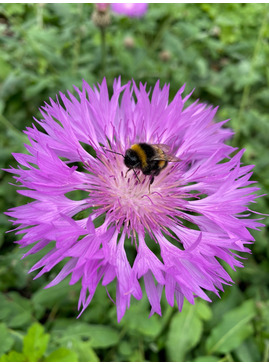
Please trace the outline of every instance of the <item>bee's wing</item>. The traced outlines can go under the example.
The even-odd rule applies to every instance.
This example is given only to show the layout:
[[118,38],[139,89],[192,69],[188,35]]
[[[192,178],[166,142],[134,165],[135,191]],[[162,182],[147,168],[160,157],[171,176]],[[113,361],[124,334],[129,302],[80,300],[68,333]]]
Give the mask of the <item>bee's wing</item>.
[[159,153],[150,159],[153,160],[162,160],[170,162],[178,162],[181,160],[175,156],[171,153],[171,147],[165,144],[151,144],[151,146]]
[[163,156],[155,156],[150,159],[151,161],[156,160],[161,160],[171,162],[180,162],[181,160],[175,156],[166,154],[161,155]]
[[166,159],[165,160],[169,162],[179,162],[181,161],[178,157],[171,155],[167,155],[167,154],[165,155]]
[[160,150],[164,153],[169,155],[170,153],[171,155],[171,147],[169,145],[163,144],[150,144],[152,147],[158,151]]

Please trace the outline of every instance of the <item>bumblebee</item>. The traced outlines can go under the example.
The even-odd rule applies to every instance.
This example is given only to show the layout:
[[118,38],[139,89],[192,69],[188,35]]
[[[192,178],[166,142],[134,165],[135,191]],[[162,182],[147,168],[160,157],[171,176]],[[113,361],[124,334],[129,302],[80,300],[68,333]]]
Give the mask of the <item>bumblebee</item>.
[[179,162],[180,160],[176,157],[169,154],[170,150],[170,146],[163,144],[156,144],[141,143],[137,144],[133,144],[130,148],[126,150],[124,157],[124,163],[128,169],[127,173],[132,169],[138,179],[138,177],[135,171],[136,169],[141,170],[144,175],[150,175],[150,186],[153,182],[155,177],[159,175],[162,170],[168,166],[168,162]]

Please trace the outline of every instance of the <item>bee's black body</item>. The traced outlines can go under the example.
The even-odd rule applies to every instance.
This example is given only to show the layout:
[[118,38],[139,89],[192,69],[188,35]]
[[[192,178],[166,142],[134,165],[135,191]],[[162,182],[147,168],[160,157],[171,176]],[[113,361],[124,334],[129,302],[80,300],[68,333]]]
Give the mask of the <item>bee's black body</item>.
[[124,162],[127,167],[131,170],[140,169],[144,175],[150,175],[152,176],[150,184],[152,184],[155,176],[158,176],[161,171],[167,166],[169,160],[172,160],[164,152],[161,147],[161,146],[144,143],[138,143],[140,144],[135,144],[130,147],[130,149],[127,149],[124,158]]

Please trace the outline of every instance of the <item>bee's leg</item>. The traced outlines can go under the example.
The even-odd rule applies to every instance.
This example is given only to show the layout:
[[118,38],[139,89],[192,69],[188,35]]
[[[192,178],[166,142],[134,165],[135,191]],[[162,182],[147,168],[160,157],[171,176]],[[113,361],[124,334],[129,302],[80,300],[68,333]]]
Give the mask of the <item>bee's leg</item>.
[[126,178],[129,171],[133,169],[131,168],[129,168],[126,173],[125,175],[125,179]]
[[134,168],[133,170],[136,177],[140,184],[140,180]]
[[152,175],[150,179],[149,188],[149,195],[150,193],[150,187],[151,185],[154,181],[154,176]]
[[125,179],[127,175],[130,170],[133,170],[134,173],[139,182],[140,182],[139,178],[134,168],[129,168],[126,173],[125,175]]

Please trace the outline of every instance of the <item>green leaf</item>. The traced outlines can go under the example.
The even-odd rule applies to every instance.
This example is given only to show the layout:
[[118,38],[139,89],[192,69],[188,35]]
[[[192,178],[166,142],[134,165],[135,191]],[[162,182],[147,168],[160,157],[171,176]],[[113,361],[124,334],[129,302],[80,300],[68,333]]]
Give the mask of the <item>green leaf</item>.
[[24,337],[23,346],[23,354],[27,357],[28,361],[39,361],[42,357],[46,351],[50,336],[49,334],[45,334],[43,326],[38,323],[34,323],[29,329],[26,336]]
[[149,315],[147,298],[143,296],[143,299],[137,304],[132,305],[128,311],[125,314],[120,324],[120,325],[125,327],[128,331],[132,331],[137,334],[152,338],[152,339],[158,335],[161,330],[162,326],[162,318],[155,315],[150,318],[147,316]]
[[0,79],[1,81],[4,80],[11,70],[11,66],[10,65],[5,59],[0,56]]
[[110,327],[99,325],[89,325],[90,341],[91,346],[94,348],[105,348],[110,347],[116,345],[119,341],[119,333],[114,329]]
[[76,362],[78,361],[78,357],[76,353],[73,351],[69,349],[65,348],[59,348],[51,353],[51,354],[44,359],[45,362]]
[[31,304],[29,300],[25,298],[20,296],[17,292],[11,292],[5,295],[0,293],[0,319],[4,322],[11,328],[17,328],[24,327],[32,321],[31,308]]
[[68,296],[69,295],[72,288],[68,283],[68,281],[62,281],[61,283],[56,286],[51,287],[48,289],[44,289],[43,285],[38,291],[37,291],[33,294],[32,299],[33,302],[35,307],[42,306],[50,309],[55,305],[59,305],[63,303],[67,302]]
[[12,346],[14,342],[14,338],[11,335],[5,323],[0,323],[0,355],[1,355],[7,352]]
[[15,351],[11,351],[7,354],[3,355],[0,359],[1,362],[23,362],[27,361],[27,359],[25,355],[21,353]]
[[110,347],[116,345],[119,341],[119,332],[112,328],[112,327],[100,325],[90,325],[86,323],[80,322],[76,323],[72,320],[68,326],[66,319],[63,324],[59,326],[54,328],[53,333],[61,344],[66,343],[75,338],[83,339],[84,340],[88,340],[92,348],[105,348]]
[[17,92],[24,84],[24,80],[22,75],[16,75],[13,71],[11,74],[10,72],[3,82],[1,88],[0,93],[0,97],[7,98],[11,97],[12,95],[13,94]]
[[42,79],[38,82],[28,87],[25,91],[25,98],[27,99],[31,99],[35,95],[40,93],[45,89],[51,84],[53,79],[52,77],[49,77],[42,80]]
[[254,339],[254,338],[251,337],[244,342],[237,348],[236,347],[235,353],[239,360],[239,361],[244,362],[258,362],[262,361],[262,358],[259,352],[259,349]]
[[186,302],[185,301],[182,312],[178,312],[172,319],[170,327],[166,344],[167,353],[170,361],[184,361],[185,355],[199,342],[202,332],[202,321],[197,313],[197,309],[193,306]]
[[18,14],[22,15],[24,11],[24,6],[23,8],[22,4],[16,4],[12,3],[14,4],[6,4],[5,9],[5,13],[10,16],[14,16],[14,15]]
[[215,356],[200,356],[196,358],[195,357],[194,362],[216,362],[220,361],[220,358]]
[[120,345],[119,346],[119,353],[125,357],[126,358],[130,357],[132,355],[133,351],[133,347],[131,342],[127,341],[123,341],[125,340],[121,341]]
[[94,350],[92,349],[91,344],[90,342],[86,342],[75,340],[73,340],[72,345],[72,349],[77,353],[79,362],[99,362],[100,360]]
[[249,322],[255,315],[255,311],[254,302],[251,300],[245,302],[239,307],[225,314],[221,321],[212,331],[206,342],[206,347],[208,354],[217,353],[227,353],[236,348],[248,337],[253,333],[253,327]]
[[215,300],[213,305],[212,306],[212,314],[213,312],[212,318],[209,323],[209,325],[210,329],[211,329],[217,325],[218,325],[221,320],[226,313],[239,306],[243,301],[243,295],[242,293],[237,286],[233,285],[235,286],[227,287],[220,300]]
[[212,311],[210,307],[206,301],[199,301],[195,304],[196,306],[196,311],[199,317],[203,320],[207,321],[211,319],[212,317]]

